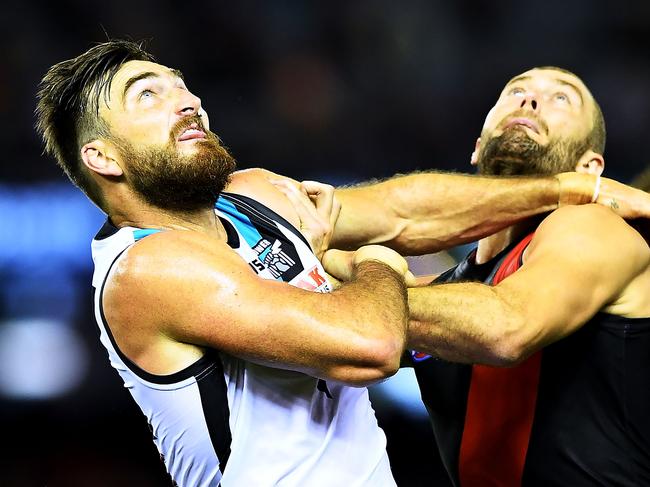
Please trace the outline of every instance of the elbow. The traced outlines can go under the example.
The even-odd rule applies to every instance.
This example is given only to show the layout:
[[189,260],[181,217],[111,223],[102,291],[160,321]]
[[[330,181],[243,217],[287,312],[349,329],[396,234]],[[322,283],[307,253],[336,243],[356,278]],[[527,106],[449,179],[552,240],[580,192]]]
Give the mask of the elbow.
[[357,363],[361,368],[365,369],[366,379],[372,382],[377,382],[391,377],[399,370],[403,353],[407,343],[407,337],[406,333],[408,323],[406,301],[405,299],[400,313],[383,311],[377,316],[373,317],[368,315],[365,319],[366,325],[363,331],[356,336],[355,354],[357,359]]
[[383,340],[378,344],[373,347],[371,357],[374,362],[374,368],[377,372],[377,381],[385,379],[395,374],[399,369],[405,345],[405,335],[400,336],[394,336]]
[[358,344],[354,353],[356,357],[353,363],[340,364],[328,374],[334,380],[356,387],[365,387],[384,380],[396,374],[399,369],[405,344],[405,337],[394,337],[387,338],[362,339],[363,344]]
[[525,360],[529,355],[527,347],[522,344],[512,340],[506,339],[490,347],[490,355],[485,364],[497,367],[515,367]]
[[531,338],[526,331],[526,324],[523,315],[519,313],[513,312],[508,320],[500,326],[493,330],[488,334],[485,346],[487,354],[484,364],[497,367],[513,367],[518,365],[529,357],[532,353],[531,346]]

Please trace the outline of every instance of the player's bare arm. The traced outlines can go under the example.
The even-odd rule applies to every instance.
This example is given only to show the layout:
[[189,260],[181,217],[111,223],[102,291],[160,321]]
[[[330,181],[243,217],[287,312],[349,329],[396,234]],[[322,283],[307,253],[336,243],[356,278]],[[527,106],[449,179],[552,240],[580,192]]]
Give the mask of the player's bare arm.
[[519,270],[494,287],[476,283],[456,283],[409,289],[411,320],[409,327],[409,347],[453,361],[483,363],[491,365],[513,365],[545,346],[575,331],[600,310],[627,317],[650,316],[650,299],[646,296],[650,283],[650,251],[645,240],[618,216],[601,206],[588,205],[581,207],[567,207],[554,212],[541,224],[524,256],[524,264]]
[[553,177],[535,178],[507,178],[438,173],[418,173],[389,179],[378,183],[340,189],[335,193],[343,206],[331,242],[333,248],[351,249],[363,244],[378,243],[389,246],[404,254],[413,255],[433,252],[479,239],[532,215],[544,213],[565,205],[590,203],[595,195],[597,203],[611,208],[625,218],[650,217],[650,195],[607,178],[601,178],[599,184],[595,175],[564,173]]
[[312,293],[277,281],[259,279],[235,253],[221,241],[198,232],[184,231],[168,231],[148,237],[137,243],[116,263],[105,288],[104,301],[106,316],[121,349],[140,367],[154,374],[169,374],[188,366],[202,353],[200,347],[210,347],[260,364],[304,372],[315,377],[362,385],[387,377],[396,371],[404,344],[407,319],[406,294],[403,275],[406,271],[406,262],[390,249],[367,247],[357,253],[354,280],[331,294]]

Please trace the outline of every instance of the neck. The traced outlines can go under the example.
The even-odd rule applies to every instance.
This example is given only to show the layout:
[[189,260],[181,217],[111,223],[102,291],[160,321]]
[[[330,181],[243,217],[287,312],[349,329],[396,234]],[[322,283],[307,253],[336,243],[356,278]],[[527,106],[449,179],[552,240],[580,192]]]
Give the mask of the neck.
[[484,238],[479,241],[475,259],[477,264],[482,264],[487,262],[493,258],[515,241],[531,231],[540,221],[536,218],[532,218],[506,228],[496,233]]
[[206,208],[193,211],[178,211],[163,209],[156,207],[131,199],[128,203],[123,201],[118,205],[114,205],[109,215],[113,224],[120,228],[128,226],[140,228],[148,228],[166,230],[183,230],[196,231],[212,235],[222,240],[227,240],[227,234],[221,222],[215,213],[213,207]]

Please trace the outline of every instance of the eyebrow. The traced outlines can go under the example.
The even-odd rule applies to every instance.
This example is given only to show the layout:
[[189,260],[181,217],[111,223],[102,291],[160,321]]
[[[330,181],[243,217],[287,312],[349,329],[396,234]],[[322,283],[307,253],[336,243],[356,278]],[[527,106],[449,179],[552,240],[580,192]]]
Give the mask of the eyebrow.
[[525,75],[520,75],[510,80],[506,85],[506,87],[510,85],[519,81],[525,81],[531,79],[531,76]]
[[[125,84],[123,90],[122,96],[122,100],[124,100],[129,89],[137,82],[141,80],[146,79],[160,77],[160,74],[151,71],[147,71],[136,75],[128,79]],[[170,69],[169,71],[174,75],[184,81],[184,77],[181,71],[176,69]]]
[[173,74],[179,78],[184,81],[184,77],[183,73],[179,70],[178,69],[170,68],[170,70]]
[[[560,78],[554,78],[554,81],[564,86],[568,86],[574,90],[580,99],[581,104],[584,105],[584,101],[582,93],[580,89],[574,84],[568,81],[564,80]],[[528,75],[521,75],[523,76],[518,76],[510,80],[506,85],[506,87],[514,83],[521,81],[526,81],[531,79],[532,77]]]
[[580,99],[581,104],[584,105],[584,100],[581,92],[576,85],[565,80],[560,79],[556,77],[556,81],[560,84],[571,88],[577,93]]
[[141,80],[146,79],[157,77],[160,74],[148,71],[150,72],[144,72],[136,75],[128,79],[125,84],[123,90],[122,96],[122,100],[126,99],[126,95],[132,85]]

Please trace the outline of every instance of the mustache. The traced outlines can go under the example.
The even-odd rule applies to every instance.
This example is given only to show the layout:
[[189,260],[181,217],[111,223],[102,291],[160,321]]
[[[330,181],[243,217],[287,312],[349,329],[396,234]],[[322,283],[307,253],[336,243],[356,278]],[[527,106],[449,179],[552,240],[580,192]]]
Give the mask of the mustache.
[[202,117],[197,114],[189,116],[187,116],[181,119],[172,127],[170,135],[172,141],[174,141],[186,130],[193,124],[196,124],[199,129],[205,133],[208,137],[212,136],[217,137],[213,133],[205,129],[203,122]]
[[523,109],[519,109],[503,118],[499,125],[500,128],[502,128],[506,125],[508,121],[514,118],[526,118],[534,121],[538,126],[541,129],[548,134],[548,127],[546,123],[542,120],[533,112]]

